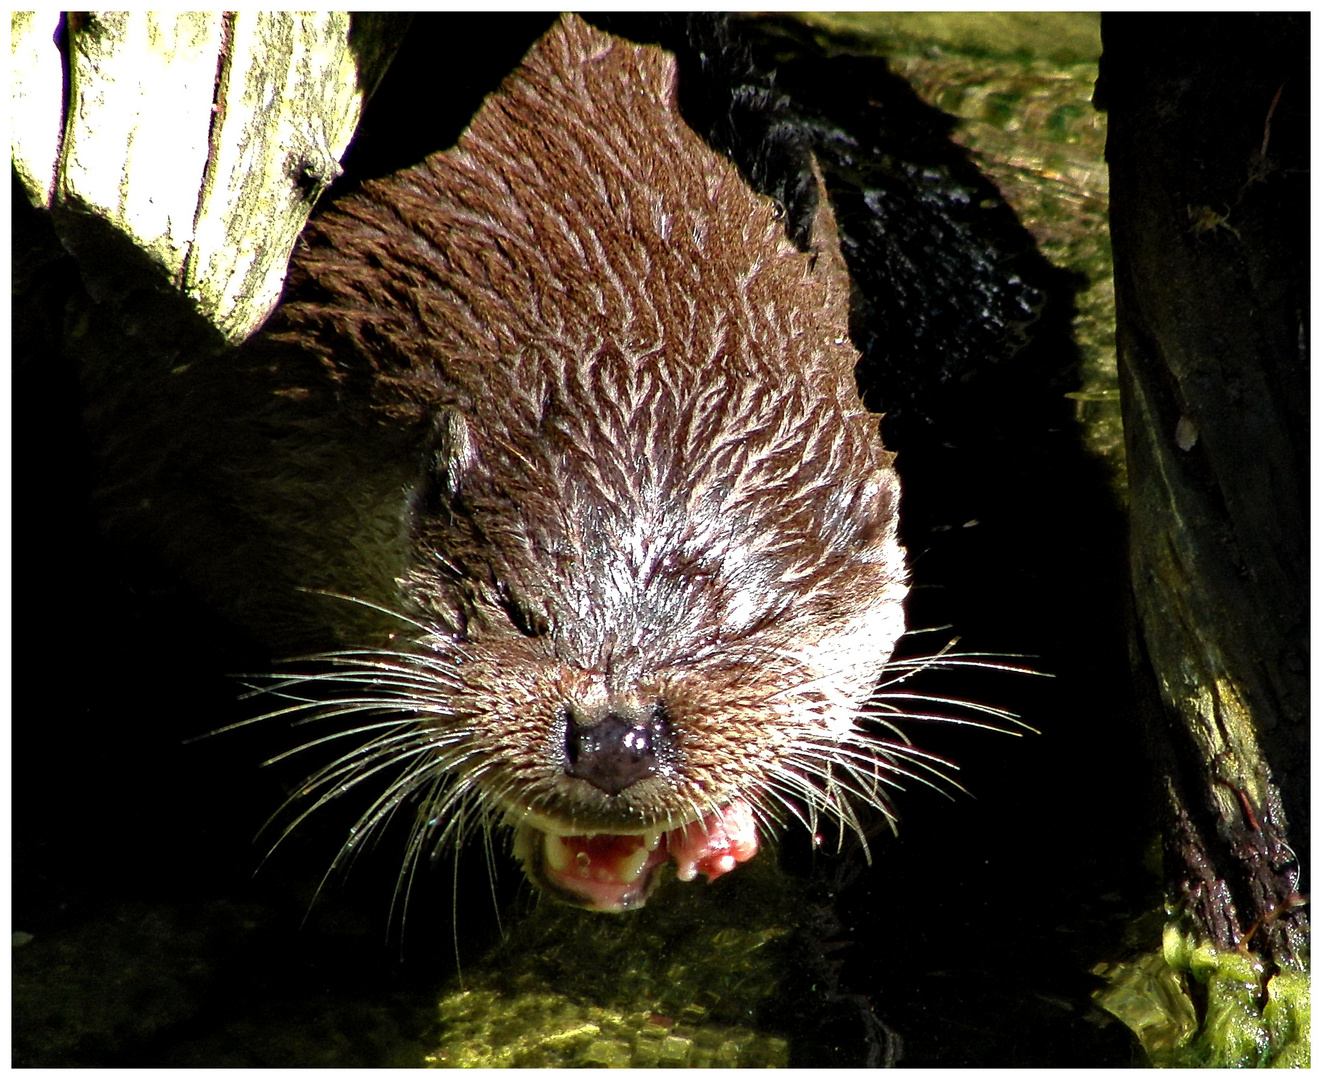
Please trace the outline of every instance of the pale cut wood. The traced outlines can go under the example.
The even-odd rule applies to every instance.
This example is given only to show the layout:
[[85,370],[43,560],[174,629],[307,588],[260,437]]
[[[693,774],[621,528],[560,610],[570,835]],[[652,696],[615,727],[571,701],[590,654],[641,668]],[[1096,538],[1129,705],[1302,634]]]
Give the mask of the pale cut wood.
[[203,313],[231,340],[240,340],[264,320],[278,299],[290,253],[317,196],[339,173],[339,162],[353,135],[376,76],[360,77],[349,43],[350,19],[348,13],[241,12],[230,17],[230,53],[209,176],[198,217],[196,238],[185,269],[184,287]]
[[219,13],[156,14],[140,12],[106,12],[70,19],[70,101],[60,165],[57,201],[112,223],[165,270],[177,285],[193,239],[198,196],[207,168],[212,111],[223,24]]
[[30,200],[53,208],[58,234],[78,259],[90,292],[105,301],[122,285],[117,260],[96,256],[108,232],[130,241],[227,341],[239,342],[260,325],[279,298],[290,253],[317,198],[340,172],[339,162],[355,132],[365,101],[389,62],[403,25],[400,17],[288,12],[178,13],[109,12],[68,15],[69,101],[62,115],[63,63],[54,39],[59,23],[32,16],[14,18],[14,162]]
[[16,173],[33,206],[49,207],[54,191],[63,120],[64,73],[62,57],[56,39],[60,25],[59,13],[11,12],[11,154]]

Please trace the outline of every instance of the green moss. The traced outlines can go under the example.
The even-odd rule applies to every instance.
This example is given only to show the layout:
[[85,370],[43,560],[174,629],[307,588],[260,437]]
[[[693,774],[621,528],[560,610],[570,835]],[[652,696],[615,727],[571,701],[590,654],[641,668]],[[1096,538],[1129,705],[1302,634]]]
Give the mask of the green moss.
[[543,903],[518,924],[504,943],[437,1003],[441,1035],[428,1063],[435,1067],[781,1067],[788,1063],[789,1043],[781,1033],[752,1026],[760,1007],[779,991],[790,961],[782,945],[794,921],[796,891],[768,858],[743,867],[737,879],[706,886],[667,881],[647,908],[612,917]]
[[1294,969],[1268,974],[1261,959],[1247,951],[1218,951],[1171,924],[1164,931],[1162,949],[1126,963],[1100,967],[1097,971],[1109,984],[1095,996],[1098,1004],[1123,1022],[1135,1033],[1153,1065],[1165,1067],[1309,1067],[1310,989],[1307,973]]
[[800,17],[831,33],[874,41],[887,52],[959,53],[980,59],[1019,63],[1045,58],[1057,63],[1094,59],[1100,52],[1100,14],[1092,12],[865,12],[808,13]]
[[1271,1045],[1277,1048],[1272,1064],[1277,1067],[1310,1067],[1310,981],[1307,972],[1289,971],[1277,975],[1268,982],[1268,1000],[1262,1011]]

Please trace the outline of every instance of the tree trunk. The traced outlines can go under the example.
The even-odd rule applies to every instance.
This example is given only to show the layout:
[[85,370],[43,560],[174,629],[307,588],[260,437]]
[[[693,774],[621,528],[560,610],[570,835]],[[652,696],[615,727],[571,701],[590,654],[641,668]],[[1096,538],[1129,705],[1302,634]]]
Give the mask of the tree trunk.
[[1131,492],[1131,553],[1136,667],[1154,702],[1150,726],[1169,816],[1164,832],[1169,892],[1197,938],[1221,950],[1248,948],[1281,968],[1305,960],[1308,922],[1299,896],[1301,864],[1308,850],[1308,301],[1308,15],[1171,16],[1123,15],[1105,18],[1099,102],[1107,111],[1119,361]]

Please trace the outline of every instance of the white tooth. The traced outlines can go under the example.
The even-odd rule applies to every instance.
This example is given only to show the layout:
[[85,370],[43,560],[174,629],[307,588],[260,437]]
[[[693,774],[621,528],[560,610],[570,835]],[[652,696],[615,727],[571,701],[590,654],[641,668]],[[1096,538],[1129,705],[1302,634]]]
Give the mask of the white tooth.
[[657,849],[664,832],[658,831],[657,832],[644,834],[644,846],[646,851],[653,852]]
[[542,845],[542,834],[530,828],[520,827],[515,830],[513,845],[513,854],[517,859],[526,864],[540,853]]
[[645,845],[638,848],[634,855],[625,860],[619,861],[619,878],[621,882],[628,882],[636,880],[641,873],[647,861],[649,853],[648,849]]
[[546,835],[544,845],[546,863],[550,869],[559,872],[564,872],[570,867],[570,852],[568,846],[558,836]]

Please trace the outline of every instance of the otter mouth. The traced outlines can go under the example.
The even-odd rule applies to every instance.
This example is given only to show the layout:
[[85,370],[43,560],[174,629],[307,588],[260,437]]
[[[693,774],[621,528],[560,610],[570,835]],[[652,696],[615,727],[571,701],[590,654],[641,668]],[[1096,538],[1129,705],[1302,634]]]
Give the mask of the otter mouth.
[[723,808],[675,829],[633,833],[598,832],[566,835],[542,829],[525,820],[517,825],[514,848],[530,880],[562,901],[595,911],[622,912],[642,907],[660,878],[659,869],[673,859],[678,879],[691,882],[701,873],[711,882],[754,856],[760,848],[751,805],[738,799]]

